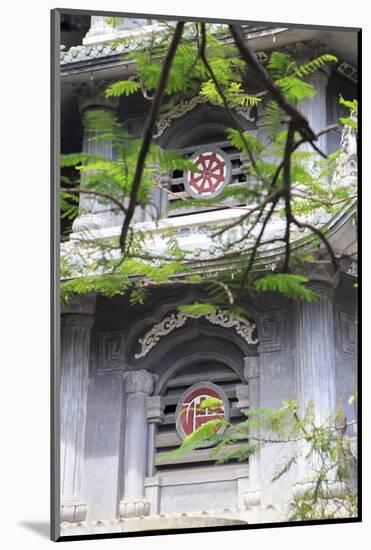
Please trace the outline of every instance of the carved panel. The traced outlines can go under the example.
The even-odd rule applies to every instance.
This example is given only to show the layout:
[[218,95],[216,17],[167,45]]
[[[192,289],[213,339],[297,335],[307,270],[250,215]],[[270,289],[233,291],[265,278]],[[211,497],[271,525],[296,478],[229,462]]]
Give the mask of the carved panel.
[[[209,101],[206,97],[198,95],[191,98],[180,101],[178,104],[174,105],[170,111],[165,113],[161,114],[157,121],[156,128],[153,138],[157,138],[162,135],[165,130],[169,127],[173,120],[181,117],[202,103],[209,103]],[[255,121],[255,117],[253,115],[253,111],[254,107],[250,106],[239,105],[237,106],[233,106],[233,110],[249,121]]]
[[123,332],[117,332],[99,333],[99,358],[98,371],[108,371],[117,369],[128,370],[127,366],[124,363],[124,345]]
[[154,325],[147,331],[143,337],[138,340],[141,347],[140,351],[133,356],[138,359],[146,356],[153,347],[155,347],[162,337],[167,335],[177,328],[184,326],[188,319],[195,319],[204,318],[212,324],[221,326],[225,328],[232,328],[249,344],[253,345],[258,343],[258,339],[253,337],[256,327],[255,323],[241,316],[232,316],[228,310],[218,310],[210,314],[183,312],[172,313]]
[[340,325],[341,343],[342,348],[343,352],[352,354],[356,354],[357,342],[357,328],[355,316],[344,312],[339,312]]
[[283,349],[285,345],[284,338],[285,328],[286,310],[275,310],[277,311],[264,312],[259,315],[259,352],[265,352],[278,351]]

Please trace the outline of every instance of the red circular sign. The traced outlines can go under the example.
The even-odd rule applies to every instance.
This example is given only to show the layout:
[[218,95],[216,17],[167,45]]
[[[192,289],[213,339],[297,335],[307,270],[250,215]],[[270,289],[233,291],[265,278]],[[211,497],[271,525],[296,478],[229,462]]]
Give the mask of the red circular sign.
[[[192,433],[206,422],[220,418],[228,418],[229,407],[228,400],[223,391],[213,384],[207,383],[200,383],[193,386],[183,393],[178,404],[176,412],[176,421],[178,433],[183,438]],[[216,398],[222,401],[223,405],[207,408],[200,408],[202,401],[209,398]],[[222,427],[217,431],[222,431]]]
[[210,197],[218,193],[225,184],[227,175],[227,169],[225,160],[222,155],[214,151],[199,153],[193,160],[199,171],[195,172],[188,171],[186,184],[189,190],[194,196]]

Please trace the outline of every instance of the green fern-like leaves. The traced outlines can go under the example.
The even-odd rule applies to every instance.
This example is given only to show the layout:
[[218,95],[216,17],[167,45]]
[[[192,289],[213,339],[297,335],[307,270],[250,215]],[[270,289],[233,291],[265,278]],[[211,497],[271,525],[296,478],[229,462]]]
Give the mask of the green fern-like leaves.
[[336,63],[338,60],[336,56],[329,54],[324,54],[305,64],[300,66],[295,69],[295,74],[299,77],[304,77],[309,75],[317,71],[322,68],[325,64],[330,63]]
[[275,274],[269,274],[255,281],[255,289],[260,292],[269,291],[277,291],[291,299],[302,299],[309,302],[313,301],[316,295],[313,291],[304,285],[308,282],[307,278],[299,275],[283,273],[279,273]]
[[[261,100],[261,98],[245,93],[242,88],[242,84],[238,82],[230,81],[223,91],[229,104],[250,107],[256,106]],[[201,86],[200,95],[205,97],[212,103],[219,105],[223,104],[223,99],[217,89],[213,80],[209,80],[202,83]]]
[[245,141],[251,150],[259,155],[263,151],[264,145],[259,139],[250,132],[246,131],[242,133],[244,138],[243,140],[240,132],[232,128],[228,128],[228,139],[232,145],[241,151],[247,153]]
[[315,95],[315,91],[312,85],[297,77],[293,75],[289,75],[278,80],[276,83],[282,90],[287,98],[293,103],[296,104],[306,98],[311,98]]
[[267,66],[268,70],[274,80],[278,80],[283,77],[287,75],[289,71],[295,67],[295,63],[292,58],[288,53],[277,51],[271,53]]
[[[281,89],[285,96],[292,104],[296,106],[303,100],[307,98],[312,98],[315,94],[314,87],[303,79],[321,68],[327,63],[336,62],[337,58],[330,54],[324,54],[299,67],[289,54],[284,52],[273,52],[267,64],[268,70],[275,82]],[[280,107],[273,99],[268,102],[265,116],[269,131],[269,136],[274,137],[279,132],[285,115]]]
[[180,305],[177,309],[181,312],[183,312],[191,314],[202,315],[206,315],[211,313],[215,313],[217,309],[217,307],[211,304],[203,303],[192,303],[194,304]]
[[120,25],[124,23],[125,19],[121,17],[106,17],[104,20],[106,24],[112,26],[113,28],[117,28]]
[[206,443],[211,443],[217,431],[223,427],[228,425],[228,422],[223,418],[217,418],[204,423],[196,430],[187,436],[179,447],[163,455],[159,458],[159,462],[171,459],[175,460],[176,459],[182,458],[194,450],[200,447]]
[[123,80],[112,83],[106,90],[105,93],[106,98],[113,97],[119,97],[123,95],[128,96],[134,93],[140,89],[140,84],[133,80]]
[[343,105],[348,108],[351,112],[354,111],[357,115],[358,109],[358,103],[357,99],[349,100],[344,99],[342,95],[340,93],[339,102],[342,106]]

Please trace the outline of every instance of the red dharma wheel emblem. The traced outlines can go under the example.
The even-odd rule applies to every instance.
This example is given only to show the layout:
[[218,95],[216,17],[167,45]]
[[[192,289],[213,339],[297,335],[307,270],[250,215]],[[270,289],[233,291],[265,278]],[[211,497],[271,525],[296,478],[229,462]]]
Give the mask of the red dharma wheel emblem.
[[[229,415],[229,404],[228,399],[223,391],[215,385],[210,383],[199,383],[194,385],[183,393],[178,403],[176,411],[176,425],[179,435],[183,438],[192,433],[201,426],[207,422],[220,418],[224,418],[228,419]],[[221,401],[221,405],[204,408],[200,406],[203,401],[210,398],[215,398]],[[217,433],[221,433],[224,429],[224,426],[221,426]],[[211,446],[209,442],[207,446]]]
[[228,157],[226,157],[221,150],[216,150],[212,151],[198,152],[191,158],[198,170],[197,172],[188,171],[186,174],[185,184],[186,189],[190,195],[196,198],[210,198],[220,193],[228,182],[230,175],[230,163]]

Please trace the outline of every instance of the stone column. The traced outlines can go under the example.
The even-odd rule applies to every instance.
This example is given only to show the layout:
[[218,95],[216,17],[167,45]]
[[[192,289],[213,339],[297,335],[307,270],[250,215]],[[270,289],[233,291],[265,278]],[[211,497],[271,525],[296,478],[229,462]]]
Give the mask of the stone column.
[[[93,124],[88,122],[88,113],[97,109],[107,111],[113,114],[118,104],[118,98],[105,98],[105,90],[110,83],[107,81],[89,81],[81,87],[80,94],[80,103],[79,105],[84,129],[82,151],[88,154],[101,156],[111,160],[114,156],[112,141],[107,139],[99,139],[99,135],[106,132],[100,129],[95,129]],[[114,211],[114,205],[110,201],[88,194],[81,193],[79,199],[79,214],[73,223],[73,231],[78,232],[84,230],[92,230],[120,224],[122,220],[122,212],[118,212]],[[89,175],[82,173],[80,185],[83,189]]]
[[147,462],[148,442],[147,407],[147,398],[153,392],[155,376],[145,370],[125,372],[126,410],[125,443],[124,454],[124,470],[125,474],[124,489],[124,497],[120,504],[120,517],[135,517],[149,515],[150,511],[150,501],[144,497],[144,483],[146,475]]
[[151,477],[155,474],[155,439],[157,431],[157,426],[163,422],[165,417],[164,410],[164,402],[163,397],[157,395],[157,396],[148,397],[147,402],[148,435],[148,450],[147,473],[148,476]]
[[82,494],[82,483],[84,452],[88,379],[90,342],[91,328],[94,322],[95,302],[95,294],[76,297],[62,314],[61,319],[61,375],[60,398],[60,424],[61,522],[75,522],[82,521],[86,518],[87,506]]
[[[300,414],[303,415],[309,403],[313,404],[316,425],[322,425],[335,413],[336,403],[336,379],[333,304],[334,294],[338,278],[330,274],[321,273],[321,278],[314,279],[308,284],[318,296],[313,302],[296,301],[294,308],[296,375],[297,396]],[[310,462],[302,456],[298,463],[298,482],[294,489],[294,494],[299,494],[300,490],[305,490],[306,482],[313,478],[313,473],[317,468],[314,457]]]
[[[257,319],[259,343],[258,349],[259,357],[259,369],[253,373],[252,369],[247,375],[254,379],[251,383],[259,386],[259,407],[278,408],[282,406],[282,400],[295,399],[295,363],[290,351],[292,334],[290,318],[290,304],[284,300],[272,296],[272,304],[281,304],[282,309],[274,309],[258,313]],[[297,478],[291,470],[278,480],[272,483],[272,479],[282,463],[283,457],[289,455],[290,449],[286,444],[282,445],[280,454],[277,450],[277,443],[268,443],[263,446],[259,454],[260,463],[258,476],[261,494],[261,508],[264,512],[263,519],[268,508],[275,517],[274,521],[284,519],[284,513],[287,503],[292,497],[291,487]],[[273,505],[275,510],[273,514]]]
[[296,370],[297,392],[300,409],[303,413],[309,402],[313,401],[316,422],[320,424],[327,420],[335,410],[336,403],[335,390],[336,379],[335,372],[334,331],[333,306],[333,298],[337,280],[333,277],[326,280],[312,280],[309,285],[318,296],[313,302],[297,301],[294,308],[296,347]]
[[[248,384],[248,407],[240,408],[243,413],[249,408],[260,407],[260,380],[259,357],[257,356],[245,358],[244,377]],[[252,506],[258,506],[261,502],[261,487],[260,464],[260,451],[258,451],[249,458],[249,488],[245,495],[245,504]],[[252,435],[259,436],[254,431]]]
[[[306,80],[314,87],[315,95],[313,98],[306,99],[301,102],[299,106],[300,110],[308,120],[311,127],[316,134],[327,125],[326,91],[330,72],[329,68],[325,67],[311,75]],[[327,135],[322,135],[315,143],[325,154],[327,151]],[[314,151],[310,144],[303,144],[302,149],[312,152]],[[304,63],[308,62],[308,58],[302,62]]]
[[163,422],[165,417],[164,410],[165,405],[163,397],[158,395],[147,398],[148,439],[147,477],[146,486],[146,494],[150,502],[150,509],[152,514],[160,514],[160,484],[156,471],[155,465],[156,447],[155,442],[159,424]]

